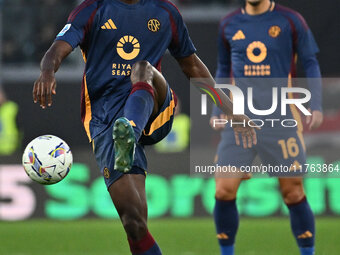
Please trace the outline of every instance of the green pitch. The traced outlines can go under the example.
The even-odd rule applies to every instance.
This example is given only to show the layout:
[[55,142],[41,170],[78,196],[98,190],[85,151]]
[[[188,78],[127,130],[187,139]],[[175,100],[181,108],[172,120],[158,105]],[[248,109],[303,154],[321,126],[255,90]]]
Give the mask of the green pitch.
[[[73,221],[69,222],[44,220],[9,223],[0,221],[0,255],[125,255],[130,254],[122,227],[118,221],[92,220]],[[157,240],[165,255],[219,255],[212,219],[204,219],[172,219],[150,220],[150,230]],[[291,234],[288,219],[274,218],[266,219],[241,219],[236,248],[236,255],[292,255],[299,253]],[[317,223],[317,242],[316,255],[340,255],[340,218],[318,218]]]

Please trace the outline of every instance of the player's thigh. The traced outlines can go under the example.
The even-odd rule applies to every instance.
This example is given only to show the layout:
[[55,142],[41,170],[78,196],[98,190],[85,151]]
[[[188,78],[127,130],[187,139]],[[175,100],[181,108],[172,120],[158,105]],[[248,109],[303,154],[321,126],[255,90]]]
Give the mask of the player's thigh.
[[228,172],[230,175],[230,177],[238,177],[232,174],[236,172],[240,172],[236,169],[242,169],[246,166],[251,166],[256,154],[255,147],[251,148],[245,149],[241,146],[236,145],[235,137],[233,131],[229,129],[222,131],[221,140],[218,146],[217,152],[217,156],[214,163],[217,163],[217,166],[221,166],[223,168],[216,168],[220,169],[224,176],[228,177]]
[[303,199],[305,195],[303,185],[303,178],[301,177],[296,177],[288,178],[282,177],[284,178],[279,178],[279,180],[280,190],[285,203],[288,204],[292,204],[297,203]]
[[152,66],[153,74],[153,85],[155,93],[155,98],[158,104],[158,108],[160,108],[164,103],[166,99],[168,91],[168,84],[166,80],[162,74],[156,68]]
[[121,177],[109,187],[109,192],[112,200],[116,208],[118,213],[124,222],[124,217],[133,218],[139,220],[146,221],[147,217],[147,207],[145,191],[145,176],[138,174],[125,174]]
[[216,166],[215,180],[216,182],[216,189],[215,198],[222,200],[227,200],[236,199],[237,191],[241,182],[244,177],[245,173],[240,170],[246,166],[251,166],[252,163],[256,155],[255,149],[245,149],[241,146],[237,146],[236,143],[234,134],[232,130],[224,130],[221,135],[221,140],[217,149]]
[[294,177],[303,176],[305,170],[306,156],[305,148],[303,139],[302,134],[293,130],[284,130],[282,131],[263,131],[258,134],[258,140],[257,151],[259,155],[264,166],[268,167],[268,172],[270,176],[285,177]]

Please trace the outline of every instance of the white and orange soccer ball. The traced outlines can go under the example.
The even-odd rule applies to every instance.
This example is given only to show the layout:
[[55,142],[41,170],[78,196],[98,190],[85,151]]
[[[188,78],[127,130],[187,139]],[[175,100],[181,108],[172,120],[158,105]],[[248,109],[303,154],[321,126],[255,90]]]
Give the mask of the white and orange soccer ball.
[[27,174],[31,179],[41,184],[47,185],[56,183],[60,181],[66,177],[70,170],[73,162],[73,158],[72,153],[68,145],[63,140],[58,137],[51,135],[44,135],[36,138],[28,144],[23,154],[22,163]]

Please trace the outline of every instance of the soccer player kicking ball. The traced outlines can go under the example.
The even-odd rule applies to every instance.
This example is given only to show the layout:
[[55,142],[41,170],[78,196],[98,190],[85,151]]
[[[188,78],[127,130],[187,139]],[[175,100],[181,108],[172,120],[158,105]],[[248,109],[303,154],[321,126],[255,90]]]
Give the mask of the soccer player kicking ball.
[[[220,24],[219,35],[219,44],[218,67],[216,79],[230,77],[234,77],[238,87],[247,95],[247,87],[254,87],[253,104],[258,109],[269,109],[272,104],[272,86],[286,87],[291,85],[290,77],[295,77],[295,60],[296,54],[302,62],[307,78],[321,78],[320,71],[315,54],[319,51],[312,34],[305,21],[299,13],[274,3],[269,0],[246,0],[245,7],[237,10],[223,19]],[[263,164],[273,165],[294,166],[298,169],[306,162],[306,158],[299,115],[295,105],[291,105],[284,119],[296,119],[298,124],[297,128],[272,127],[265,124],[257,134],[258,142],[256,146],[244,149],[236,146],[230,128],[225,128],[217,152],[219,165],[230,165],[239,167],[251,165],[255,156],[259,155]],[[302,255],[314,255],[314,240],[315,234],[314,217],[304,192],[302,177],[293,176],[289,178],[279,178],[280,189],[284,200],[289,210],[292,231],[299,247]],[[234,255],[234,244],[239,222],[238,213],[236,205],[236,194],[242,178],[226,178],[216,175],[216,202],[214,212],[214,216],[219,243],[222,255]],[[320,79],[314,79],[309,88],[312,95],[310,107],[312,115],[307,120],[310,129],[317,129],[322,122],[321,83]],[[282,119],[281,114],[276,112],[271,116],[263,116],[268,119]],[[220,111],[215,107],[211,121],[220,117]],[[264,117],[245,112],[252,119],[262,119]],[[274,78],[278,81],[285,80],[285,84],[277,82],[265,78]]]
[[[155,255],[161,254],[160,249],[147,229],[147,207],[145,191],[145,179],[147,164],[143,146],[157,143],[169,133],[173,119],[176,98],[160,71],[162,57],[167,49],[177,60],[184,73],[190,78],[206,78],[213,87],[214,82],[207,68],[196,55],[194,47],[182,18],[176,7],[166,0],[86,0],[71,13],[67,23],[41,61],[41,73],[34,85],[33,98],[43,109],[52,104],[52,94],[56,94],[56,85],[55,74],[64,58],[76,47],[80,45],[86,64],[82,87],[81,114],[85,129],[92,144],[97,161],[114,204],[117,210],[127,235],[132,254]],[[256,143],[256,135],[253,128],[239,126],[234,132],[241,135],[244,142]],[[232,114],[232,103],[221,90],[217,90],[222,102],[221,108],[228,114]],[[249,120],[246,115],[233,116],[235,121]]]

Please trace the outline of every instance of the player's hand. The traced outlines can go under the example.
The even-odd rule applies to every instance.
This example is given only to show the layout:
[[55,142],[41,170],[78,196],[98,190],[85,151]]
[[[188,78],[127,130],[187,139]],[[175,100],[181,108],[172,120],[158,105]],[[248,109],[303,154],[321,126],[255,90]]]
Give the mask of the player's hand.
[[221,124],[217,123],[215,123],[216,120],[221,119],[227,119],[227,115],[223,114],[218,115],[220,116],[212,116],[210,119],[210,125],[214,130],[219,131],[224,129],[226,125],[226,123]]
[[[308,126],[309,130],[314,130],[318,128],[322,124],[323,120],[323,113],[321,111],[315,110],[313,112],[312,110],[312,115],[306,117],[306,122]],[[311,112],[310,108],[309,111]]]
[[55,95],[56,93],[56,81],[54,71],[48,72],[45,71],[41,72],[40,76],[36,81],[34,84],[33,91],[33,99],[34,103],[35,103],[39,102],[40,106],[44,109],[48,106],[52,106],[52,94]]
[[[233,123],[232,126],[233,130],[234,128],[235,140],[237,145],[241,145],[239,136],[241,135],[243,146],[246,150],[246,148],[251,148],[252,146],[257,144],[257,138],[255,130],[256,129],[260,130],[260,129],[256,124],[251,121],[250,120],[248,116],[244,115],[234,115],[232,118]],[[237,122],[241,123],[245,123],[245,125],[241,124],[233,124]],[[252,127],[248,125],[249,122],[252,126]]]

